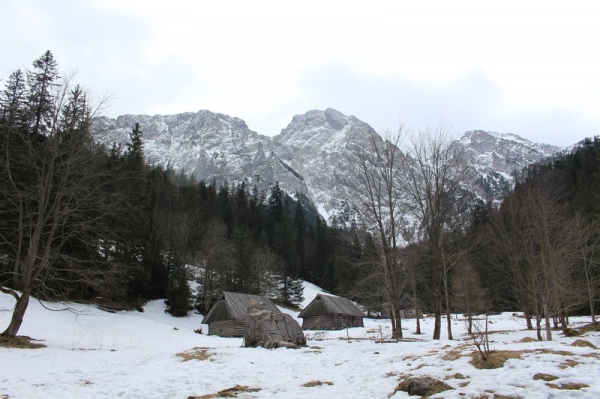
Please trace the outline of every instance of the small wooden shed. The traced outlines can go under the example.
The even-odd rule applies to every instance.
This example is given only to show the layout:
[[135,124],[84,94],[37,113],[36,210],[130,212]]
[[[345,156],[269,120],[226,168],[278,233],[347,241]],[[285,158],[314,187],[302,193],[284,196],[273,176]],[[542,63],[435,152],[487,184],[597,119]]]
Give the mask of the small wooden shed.
[[322,294],[318,294],[313,300],[305,309],[301,311],[297,318],[303,318],[302,328],[306,330],[319,329],[331,330],[336,329],[342,329],[348,327],[364,327],[363,319],[364,315],[349,299],[341,297],[336,297]]
[[227,292],[223,291],[218,301],[212,307],[205,316],[201,323],[209,325],[208,335],[217,335],[225,337],[243,337],[245,324],[244,319],[249,305],[253,300],[264,304],[268,310],[277,313],[282,313],[267,297],[248,294]]
[[[399,302],[399,309],[401,318],[417,318],[417,311],[419,317],[423,317],[423,309],[421,308],[415,309],[413,298],[406,293],[405,293]],[[389,318],[390,316],[389,306],[387,304],[383,306],[381,313],[381,317],[385,318]]]
[[423,310],[420,308],[416,308],[412,297],[405,293],[401,299],[399,305],[401,317],[406,318],[414,318],[419,317],[423,317]]

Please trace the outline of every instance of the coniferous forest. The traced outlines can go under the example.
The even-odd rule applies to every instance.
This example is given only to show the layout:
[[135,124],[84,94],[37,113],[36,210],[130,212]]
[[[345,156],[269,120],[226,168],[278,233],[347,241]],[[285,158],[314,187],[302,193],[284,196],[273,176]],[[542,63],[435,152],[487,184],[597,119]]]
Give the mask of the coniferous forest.
[[[349,297],[377,315],[388,300],[378,265],[383,262],[382,242],[369,229],[355,225],[327,225],[305,198],[292,198],[275,183],[268,193],[246,185],[200,181],[166,165],[148,165],[144,156],[144,126],[131,126],[130,142],[124,149],[114,144],[109,149],[93,141],[93,120],[102,108],[71,78],[62,76],[50,50],[34,62],[31,71],[16,71],[6,79],[0,99],[0,290],[17,301],[12,320],[4,335],[16,335],[30,299],[91,301],[108,308],[137,307],[149,299],[166,298],[171,314],[184,317],[193,305],[204,314],[223,290],[266,295],[291,306],[303,301],[302,279],[312,282],[331,292]],[[445,313],[472,313],[518,310],[526,312],[528,324],[543,339],[541,325],[567,327],[569,315],[576,313],[595,314],[600,298],[599,240],[600,144],[596,138],[585,141],[578,150],[530,167],[502,204],[486,204],[476,200],[461,208],[460,223],[446,224],[440,239],[443,268],[439,293],[430,290],[437,275],[431,259],[437,259],[424,234],[414,234],[405,246],[393,248],[400,297],[407,293],[427,311],[439,300]]]

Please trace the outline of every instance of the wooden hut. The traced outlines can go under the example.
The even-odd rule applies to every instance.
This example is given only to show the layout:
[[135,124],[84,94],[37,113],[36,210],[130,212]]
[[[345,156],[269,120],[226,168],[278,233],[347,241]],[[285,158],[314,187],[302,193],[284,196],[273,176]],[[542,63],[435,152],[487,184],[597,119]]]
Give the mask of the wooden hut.
[[[421,308],[416,309],[412,297],[405,293],[399,302],[399,309],[401,318],[415,318],[418,312],[419,317],[423,317],[423,309]],[[390,305],[386,304],[382,306],[381,313],[381,318],[390,318],[390,313],[389,306]]]
[[323,329],[327,330],[338,329],[342,329],[348,327],[364,327],[363,319],[364,315],[349,299],[341,297],[336,297],[322,294],[318,294],[313,300],[305,309],[301,311],[297,318],[303,318],[302,328],[310,330],[313,329]]
[[279,309],[266,297],[262,296],[247,294],[227,292],[223,291],[219,299],[208,312],[201,323],[209,325],[208,335],[217,335],[225,337],[243,337],[245,324],[244,319],[248,306],[253,300],[264,304],[268,310],[277,313],[281,313]]
[[417,311],[419,317],[423,317],[423,312],[421,308],[416,309],[412,297],[405,293],[401,299],[399,304],[400,316],[403,318],[417,318]]

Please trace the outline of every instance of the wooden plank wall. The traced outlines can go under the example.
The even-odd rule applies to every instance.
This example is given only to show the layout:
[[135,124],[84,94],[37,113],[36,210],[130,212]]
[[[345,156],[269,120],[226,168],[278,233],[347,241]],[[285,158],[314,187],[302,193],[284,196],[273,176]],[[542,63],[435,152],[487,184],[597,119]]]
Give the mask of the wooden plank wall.
[[303,319],[302,328],[307,330],[316,329],[330,330],[337,329],[342,329],[348,327],[364,327],[363,318],[337,315],[320,315],[322,316],[306,317]]
[[216,335],[224,337],[240,337],[244,336],[244,330],[245,324],[243,320],[233,319],[235,320],[230,320],[217,322],[213,322],[209,324],[209,335]]

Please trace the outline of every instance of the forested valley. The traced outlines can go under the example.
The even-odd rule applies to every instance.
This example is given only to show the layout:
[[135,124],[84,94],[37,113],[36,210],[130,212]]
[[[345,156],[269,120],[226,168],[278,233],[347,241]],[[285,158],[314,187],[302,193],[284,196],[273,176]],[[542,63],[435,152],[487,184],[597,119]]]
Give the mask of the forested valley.
[[[404,208],[391,208],[384,216],[399,212],[398,223],[390,233],[385,220],[374,230],[364,218],[348,224],[328,225],[306,198],[283,191],[275,181],[268,193],[242,183],[219,184],[199,180],[167,165],[149,165],[144,158],[144,126],[134,125],[126,148],[101,146],[93,141],[94,118],[101,110],[102,102],[93,99],[69,78],[61,77],[51,51],[34,62],[32,71],[16,71],[6,79],[0,98],[0,292],[16,298],[13,319],[3,335],[16,335],[30,299],[91,301],[107,308],[139,308],[148,299],[166,298],[170,314],[183,317],[194,307],[204,314],[223,290],[266,295],[292,307],[302,301],[302,280],[312,282],[335,294],[346,296],[361,304],[369,314],[378,315],[386,305],[393,311],[407,294],[417,306],[437,314],[524,311],[530,328],[537,328],[539,339],[551,339],[550,326],[567,329],[569,314],[595,314],[600,297],[599,244],[600,143],[596,138],[585,141],[580,148],[539,165],[532,165],[502,204],[484,203],[453,191],[439,198],[446,206],[443,213],[429,213],[432,203],[421,207],[409,198],[416,198],[424,171],[413,170],[414,186],[397,179],[388,183],[403,193]],[[403,223],[403,212],[418,215],[413,226]]]

